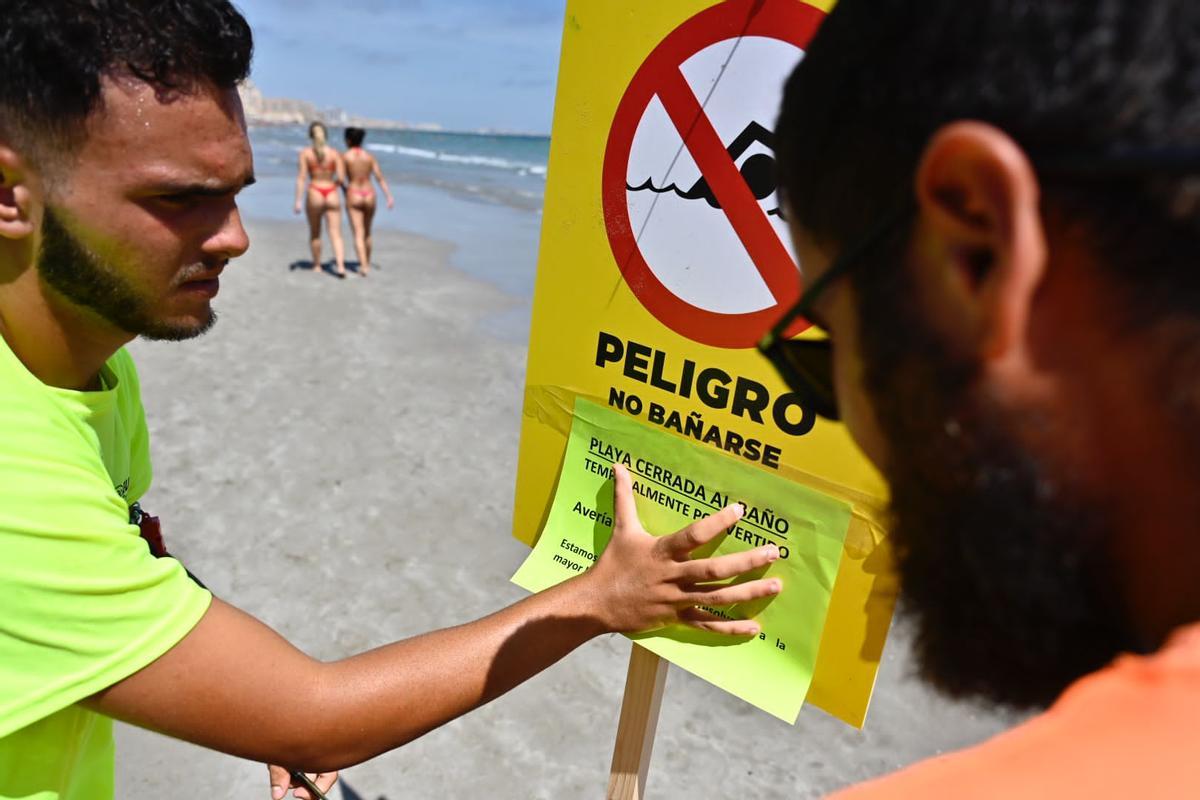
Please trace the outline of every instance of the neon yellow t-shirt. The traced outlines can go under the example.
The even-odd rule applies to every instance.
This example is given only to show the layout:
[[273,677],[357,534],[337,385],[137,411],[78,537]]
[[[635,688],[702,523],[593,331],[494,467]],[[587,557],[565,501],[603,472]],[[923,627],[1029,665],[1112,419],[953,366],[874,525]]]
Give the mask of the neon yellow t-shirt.
[[104,389],[88,393],[47,387],[27,370],[0,336],[0,797],[27,800],[102,800],[113,797],[114,752],[111,719],[84,709],[78,702],[134,673],[173,646],[193,628],[209,605],[211,595],[190,580],[180,564],[172,558],[155,559],[129,519],[129,508],[148,488],[151,478],[148,439],[135,367],[123,349],[107,362],[101,376]]

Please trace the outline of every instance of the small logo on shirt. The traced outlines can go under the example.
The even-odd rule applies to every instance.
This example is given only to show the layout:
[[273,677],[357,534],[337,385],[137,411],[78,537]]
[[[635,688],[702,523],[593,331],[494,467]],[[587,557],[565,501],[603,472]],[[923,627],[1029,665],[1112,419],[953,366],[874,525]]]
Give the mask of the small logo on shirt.
[[130,480],[128,477],[126,480],[114,487],[118,494],[122,498],[126,498],[130,485]]

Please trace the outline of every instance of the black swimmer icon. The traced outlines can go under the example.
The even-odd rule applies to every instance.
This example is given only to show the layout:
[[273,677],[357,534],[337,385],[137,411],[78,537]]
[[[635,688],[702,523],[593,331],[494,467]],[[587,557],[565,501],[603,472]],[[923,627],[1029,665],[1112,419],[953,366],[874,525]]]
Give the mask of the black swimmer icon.
[[[771,196],[777,189],[774,157],[765,153],[756,153],[745,160],[739,168],[739,172],[756,199],[761,201]],[[637,187],[626,184],[627,191],[649,191],[660,194],[672,191],[683,199],[704,199],[714,210],[721,207],[705,178],[701,177],[693,186],[685,191],[673,183],[663,187],[655,187],[651,177]],[[735,162],[754,142],[759,142],[774,151],[774,137],[772,131],[752,120],[725,150]],[[782,216],[782,210],[778,206],[767,211],[768,215]]]

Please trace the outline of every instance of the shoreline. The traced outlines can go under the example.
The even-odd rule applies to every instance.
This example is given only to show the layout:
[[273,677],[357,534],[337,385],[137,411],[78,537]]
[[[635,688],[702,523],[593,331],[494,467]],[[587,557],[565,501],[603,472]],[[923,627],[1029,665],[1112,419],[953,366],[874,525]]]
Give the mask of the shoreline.
[[547,139],[552,135],[548,132],[516,131],[483,128],[475,130],[446,128],[437,123],[412,123],[399,121],[377,120],[353,117],[345,120],[328,119],[321,111],[309,116],[297,116],[292,118],[282,119],[246,114],[247,129],[303,128],[314,121],[319,121],[330,127],[344,128],[350,126],[361,127],[368,131],[390,131],[443,134],[453,136],[488,136],[519,139]]
[[[397,207],[390,212],[381,202],[373,229],[377,262],[389,252],[381,237],[399,236],[401,242],[407,239],[439,243],[449,248],[444,259],[456,273],[498,289],[513,301],[518,311],[505,309],[491,332],[520,345],[527,343],[542,214],[419,183],[393,182],[392,187]],[[290,192],[294,192],[294,180],[260,175],[259,182],[245,191],[239,201],[247,228],[279,226],[280,230],[291,230],[289,251],[301,260],[309,257],[305,218],[292,212]],[[357,260],[349,223],[343,212],[341,229],[348,262]],[[333,259],[327,231],[323,235],[323,259]],[[251,255],[256,246],[252,236]]]

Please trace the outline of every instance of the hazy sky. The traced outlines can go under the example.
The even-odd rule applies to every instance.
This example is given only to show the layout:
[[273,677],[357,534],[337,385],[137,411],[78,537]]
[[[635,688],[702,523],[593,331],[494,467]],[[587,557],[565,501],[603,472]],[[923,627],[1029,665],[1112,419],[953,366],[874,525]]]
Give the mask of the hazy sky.
[[454,129],[494,128],[549,133],[565,0],[234,0],[254,28],[256,47],[252,78],[266,95],[308,99],[323,107],[336,106],[355,114],[414,122],[435,122]]

